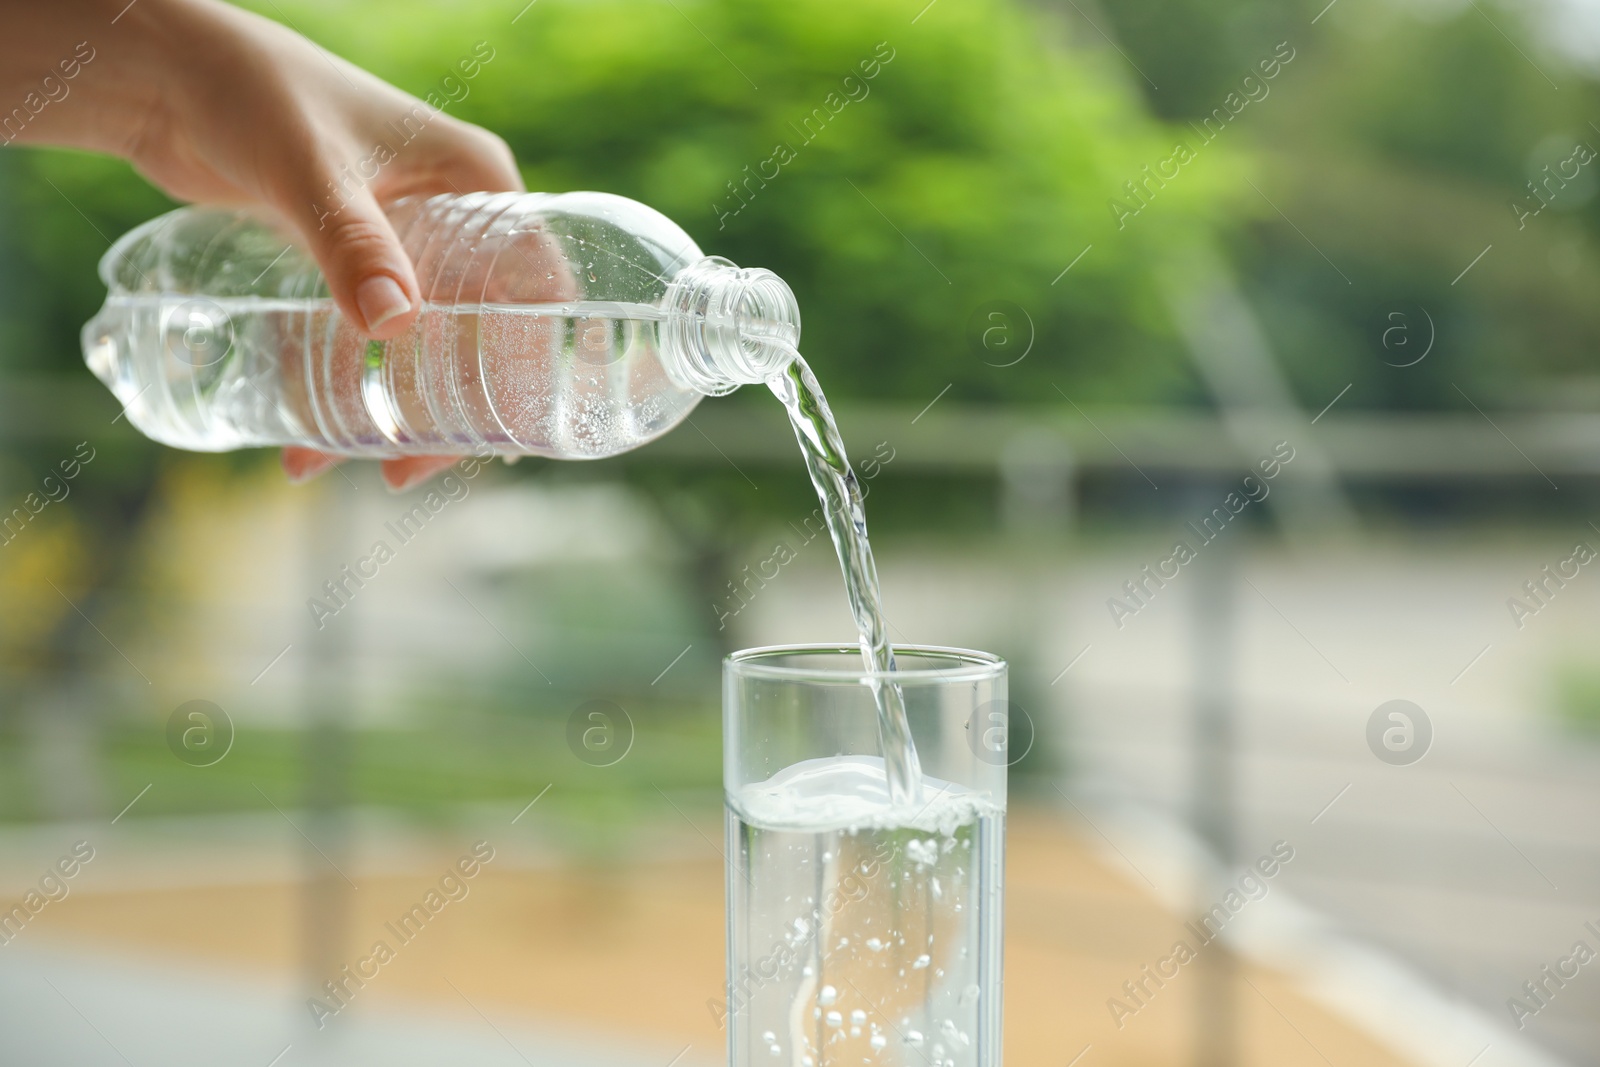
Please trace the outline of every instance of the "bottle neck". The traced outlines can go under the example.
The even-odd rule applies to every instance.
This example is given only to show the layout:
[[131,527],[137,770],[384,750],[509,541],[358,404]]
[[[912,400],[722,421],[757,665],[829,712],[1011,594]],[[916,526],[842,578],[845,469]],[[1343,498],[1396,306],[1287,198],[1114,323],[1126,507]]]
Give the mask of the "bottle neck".
[[687,267],[672,280],[663,300],[667,316],[662,328],[662,358],[669,375],[680,385],[706,395],[723,395],[745,384],[759,383],[782,370],[795,358],[800,335],[800,316],[794,295],[780,277],[762,268],[740,268],[721,257],[707,257]]

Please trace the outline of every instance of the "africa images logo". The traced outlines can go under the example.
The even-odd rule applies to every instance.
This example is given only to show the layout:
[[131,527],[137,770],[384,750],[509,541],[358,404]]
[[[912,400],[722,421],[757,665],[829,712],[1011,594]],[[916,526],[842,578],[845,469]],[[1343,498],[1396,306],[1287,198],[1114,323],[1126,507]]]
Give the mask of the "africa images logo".
[[1365,732],[1369,749],[1380,760],[1393,766],[1407,766],[1420,760],[1428,753],[1433,737],[1433,730],[1430,718],[1418,704],[1402,699],[1394,699],[1381,704],[1369,716]]

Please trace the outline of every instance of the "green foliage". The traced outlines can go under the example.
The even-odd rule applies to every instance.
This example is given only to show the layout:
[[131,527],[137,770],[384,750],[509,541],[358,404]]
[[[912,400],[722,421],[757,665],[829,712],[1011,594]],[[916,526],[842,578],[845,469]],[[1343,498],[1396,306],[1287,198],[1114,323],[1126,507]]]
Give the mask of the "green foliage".
[[1280,3],[1263,3],[1258,0],[1121,0],[1101,8],[1077,10],[1086,25],[1112,33],[1138,66],[1128,73],[1157,115],[1174,120],[1199,118],[1212,110],[1278,42],[1291,39],[1303,46],[1306,22],[1292,9]]
[[[294,24],[340,53],[419,95],[437,88],[480,39],[495,51],[449,112],[506,136],[535,189],[601,188],[645,201],[677,220],[708,252],[776,270],[795,288],[806,321],[805,348],[832,396],[911,400],[933,396],[951,382],[962,400],[1054,399],[1051,381],[1074,382],[1082,395],[1167,399],[1193,394],[1192,380],[1151,286],[1151,248],[1208,234],[1227,214],[1217,189],[1231,169],[1222,154],[1162,193],[1162,210],[1138,221],[1138,232],[1118,233],[1107,207],[1108,192],[1172,152],[1171,136],[1144,113],[1137,93],[1095,53],[1069,53],[1051,44],[1041,17],[1002,0],[934,6],[913,26],[903,3],[875,0],[845,5],[818,0],[704,0],[676,5],[636,0],[535,4],[511,25],[522,2],[507,0],[462,11],[422,3],[287,7]],[[1009,299],[1026,310],[1039,334],[1033,358],[1000,370],[968,335],[981,303]],[[1066,282],[1051,285],[1070,261],[1093,244]],[[866,61],[877,63],[875,78],[861,77]]]
[[[1564,378],[1593,375],[1592,351],[1600,342],[1600,311],[1593,299],[1600,273],[1592,243],[1600,225],[1596,164],[1578,181],[1559,191],[1548,209],[1519,225],[1512,201],[1534,202],[1526,183],[1582,142],[1600,150],[1600,133],[1589,123],[1596,102],[1595,85],[1535,43],[1530,12],[1481,3],[1450,10],[1339,4],[1312,29],[1307,23],[1291,35],[1306,55],[1280,77],[1250,130],[1264,162],[1260,184],[1285,215],[1236,232],[1235,253],[1304,405],[1315,410],[1353,381],[1346,403],[1353,407],[1470,410],[1462,392],[1484,407],[1568,405],[1577,394],[1556,385]],[[1383,348],[1385,330],[1403,323],[1417,344],[1404,353]],[[1432,356],[1414,367],[1394,367],[1419,353],[1430,334],[1437,339]],[[1494,249],[1460,275],[1490,244]]]
[[[657,802],[656,790],[714,792],[721,778],[717,739],[721,721],[710,709],[654,707],[634,717],[637,738],[626,756],[611,766],[595,767],[580,762],[567,750],[564,707],[521,719],[473,715],[470,710],[452,704],[415,729],[366,729],[348,747],[349,804],[397,808],[425,821],[452,805],[481,803],[522,804],[550,785],[553,803],[540,805],[541,819],[587,826],[622,816],[614,809]],[[268,798],[290,810],[305,803],[304,774],[311,746],[338,744],[305,731],[240,728],[227,755],[212,767],[188,767],[168,750],[162,722],[147,716],[108,723],[98,746],[107,769],[105,788],[109,796],[131,798],[150,785],[130,819],[189,812],[271,811]],[[0,729],[0,812],[0,824],[36,819],[49,814],[38,808],[40,791],[29,771],[23,737]]]
[[[1224,235],[1307,405],[1356,380],[1351,406],[1460,406],[1451,381],[1493,393],[1516,376],[1577,374],[1600,337],[1600,313],[1588,297],[1600,277],[1590,246],[1600,218],[1591,183],[1519,230],[1509,205],[1557,141],[1589,138],[1595,86],[1538,50],[1521,13],[1483,4],[1448,12],[1337,5],[1321,14],[1253,1],[1139,0],[1055,16],[1006,0],[934,5],[912,23],[900,0],[692,0],[674,5],[645,0],[495,0],[447,7],[421,1],[294,2],[256,6],[412,92],[448,100],[449,113],[496,129],[515,147],[532,188],[601,188],[636,197],[674,217],[710,252],[779,271],[801,295],[807,351],[835,398],[922,400],[953,384],[953,400],[1054,402],[1057,381],[1079,399],[1129,402],[1203,399],[1151,280],[1169,250]],[[76,332],[102,295],[92,267],[109,240],[168,205],[124,164],[77,153],[11,148],[0,157],[0,189],[11,208],[0,234],[0,372],[79,374]],[[1107,203],[1190,134],[1186,121],[1219,105],[1244,72],[1286,38],[1300,55],[1259,102],[1120,231]],[[1391,374],[1378,343],[1392,310],[1428,307],[1455,359]],[[984,305],[1001,298],[1023,307],[1038,337],[1032,357],[1008,369],[975,344]],[[1293,226],[1248,188],[1242,162],[1261,161],[1255,176]],[[1457,287],[1449,280],[1491,240],[1496,252]],[[481,40],[494,54],[470,79],[460,73]],[[1056,285],[1061,270],[1089,245],[1093,249]],[[794,154],[771,176],[779,144]]]
[[1555,682],[1556,698],[1555,707],[1556,717],[1560,725],[1572,733],[1592,740],[1600,737],[1600,674],[1588,667],[1570,664],[1557,671]]

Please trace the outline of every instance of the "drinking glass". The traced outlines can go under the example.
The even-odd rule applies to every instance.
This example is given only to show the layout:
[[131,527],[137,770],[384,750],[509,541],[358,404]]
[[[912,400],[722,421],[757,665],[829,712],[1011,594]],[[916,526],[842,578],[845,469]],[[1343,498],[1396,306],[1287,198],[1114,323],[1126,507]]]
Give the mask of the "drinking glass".
[[[987,653],[935,647],[897,646],[897,671],[874,676],[865,670],[858,646],[807,645],[753,649],[728,656],[723,674],[728,923],[728,984],[721,1012],[728,1028],[730,1067],[1000,1067],[1002,884],[1007,758],[1006,663]],[[920,785],[909,802],[892,802],[879,740],[875,686],[900,687],[921,769]]]

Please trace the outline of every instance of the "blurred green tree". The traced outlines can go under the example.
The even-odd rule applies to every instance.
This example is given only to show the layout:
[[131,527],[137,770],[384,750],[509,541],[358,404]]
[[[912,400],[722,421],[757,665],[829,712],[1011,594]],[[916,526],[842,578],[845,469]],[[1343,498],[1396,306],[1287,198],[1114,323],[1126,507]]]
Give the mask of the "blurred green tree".
[[[1172,137],[1143,109],[1138,93],[1097,53],[1067,52],[1061,28],[1006,0],[932,6],[920,16],[898,0],[870,0],[845,6],[816,0],[702,0],[677,5],[628,0],[530,6],[507,0],[448,11],[423,3],[286,6],[296,27],[413,92],[445,95],[454,62],[483,40],[494,52],[448,111],[503,134],[522,160],[531,189],[599,188],[640,199],[676,219],[709,252],[776,270],[796,289],[806,321],[806,350],[832,396],[913,401],[932,397],[954,380],[953,396],[972,401],[1057,399],[1049,382],[1073,380],[1084,395],[1162,401],[1194,395],[1194,383],[1152,291],[1149,250],[1180,236],[1211,233],[1229,214],[1219,190],[1231,171],[1223,157],[1161,190],[1162,209],[1120,232],[1107,205],[1114,190],[1172,152]],[[979,343],[990,300],[1008,300],[1024,309],[1038,337],[1031,357],[1013,368]],[[1062,270],[1090,244],[1093,248],[1058,285]]]
[[[1353,382],[1346,406],[1374,408],[1470,410],[1464,392],[1484,407],[1588,406],[1600,402],[1590,354],[1600,342],[1600,262],[1593,245],[1600,228],[1600,179],[1591,163],[1576,180],[1551,182],[1548,207],[1523,220],[1512,204],[1540,208],[1529,182],[1541,180],[1580,143],[1600,151],[1595,78],[1547,48],[1565,12],[1505,5],[1329,5],[1323,0],[1287,7],[1258,0],[1230,0],[1201,14],[1189,0],[1128,0],[1099,12],[1079,8],[1077,14],[1115,31],[1118,45],[1161,89],[1136,80],[1159,113],[1181,119],[1210,111],[1257,56],[1285,38],[1302,54],[1239,134],[1261,171],[1254,180],[1279,208],[1229,228],[1234,257],[1303,404],[1314,411]],[[1433,337],[1431,357],[1405,367]]]

